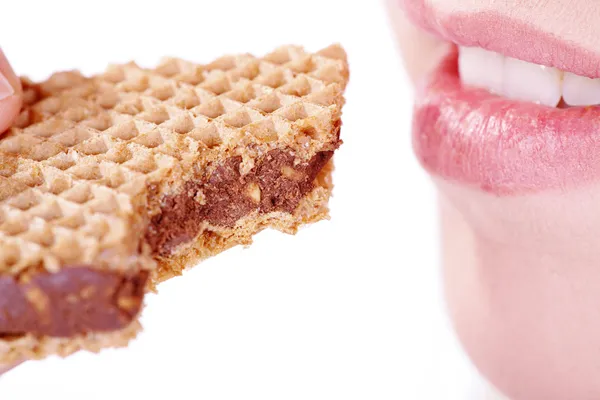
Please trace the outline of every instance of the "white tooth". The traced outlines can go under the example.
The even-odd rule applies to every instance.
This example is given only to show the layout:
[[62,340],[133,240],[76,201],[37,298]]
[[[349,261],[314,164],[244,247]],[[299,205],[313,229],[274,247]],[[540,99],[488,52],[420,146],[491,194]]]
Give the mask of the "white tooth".
[[501,94],[503,85],[503,66],[505,57],[501,54],[474,47],[459,47],[459,71],[462,82],[465,84],[488,89],[493,92]]
[[561,71],[554,68],[534,64],[508,57],[506,57],[505,64],[503,93],[506,97],[514,99],[534,102],[554,107],[559,104],[561,97]]
[[595,105],[600,104],[600,79],[591,79],[566,72],[564,75],[562,91],[564,100],[568,105],[575,106]]

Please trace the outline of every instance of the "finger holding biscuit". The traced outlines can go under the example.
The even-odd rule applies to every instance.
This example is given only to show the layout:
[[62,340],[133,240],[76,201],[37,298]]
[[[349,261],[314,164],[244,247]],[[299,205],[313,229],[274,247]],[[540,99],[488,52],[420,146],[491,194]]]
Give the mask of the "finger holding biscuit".
[[[15,74],[2,50],[0,48],[0,134],[8,128],[19,112],[22,100],[21,98],[22,90],[19,78]],[[0,364],[0,376],[12,369],[16,365],[4,365]]]
[[[22,89],[19,78],[17,76],[14,72],[2,50],[0,48],[0,133],[4,132],[11,124],[18,114],[21,107],[22,98],[21,100]],[[2,367],[0,367],[0,372],[2,371]]]
[[16,366],[14,365],[0,365],[0,376],[1,376],[5,373],[9,371]]

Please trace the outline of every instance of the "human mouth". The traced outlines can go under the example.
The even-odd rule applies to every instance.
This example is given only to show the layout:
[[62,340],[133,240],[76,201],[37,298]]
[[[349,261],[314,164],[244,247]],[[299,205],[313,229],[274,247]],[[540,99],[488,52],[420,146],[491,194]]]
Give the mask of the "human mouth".
[[[581,185],[600,178],[600,101],[600,79],[592,79],[598,73],[588,66],[593,64],[564,57],[579,52],[575,47],[570,53],[561,47],[564,43],[554,46],[551,50],[561,62],[540,64],[533,61],[536,57],[515,57],[518,51],[502,52],[471,45],[478,40],[471,36],[471,41],[455,41],[448,54],[418,90],[413,121],[413,141],[418,158],[426,169],[433,175],[466,184],[497,195],[515,195]],[[453,35],[446,24],[446,30],[438,37],[445,38]],[[462,37],[474,34],[463,26]],[[558,42],[546,39],[540,47]],[[567,69],[563,67],[574,65],[580,68]],[[494,42],[493,38],[485,37],[489,44]]]

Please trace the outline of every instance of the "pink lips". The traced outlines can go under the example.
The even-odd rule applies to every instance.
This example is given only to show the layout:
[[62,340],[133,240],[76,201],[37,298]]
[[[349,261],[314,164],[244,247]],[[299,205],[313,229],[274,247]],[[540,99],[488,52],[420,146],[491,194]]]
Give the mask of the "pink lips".
[[[463,86],[458,75],[457,51],[455,46],[417,93],[413,126],[413,141],[417,156],[426,169],[434,175],[471,185],[498,195],[515,195],[576,186],[600,179],[600,107],[554,108],[508,99],[494,95],[485,90]],[[527,30],[516,30],[518,25],[503,18],[470,18],[459,16],[440,21],[422,1],[405,0],[403,4],[408,14],[420,25],[445,38],[464,45],[476,45],[533,62],[547,64],[575,72],[592,71],[592,60],[598,61],[597,57],[580,58],[581,49],[571,48],[565,43]],[[524,45],[515,45],[517,34],[522,36]],[[592,75],[600,73],[600,61],[594,68]]]
[[487,90],[465,87],[460,82],[457,65],[457,50],[448,55],[417,95],[413,125],[414,145],[418,157],[425,168],[436,175],[476,186],[483,190],[498,194],[517,194],[576,185],[600,178],[600,108],[576,108],[558,109],[507,99],[491,94]]

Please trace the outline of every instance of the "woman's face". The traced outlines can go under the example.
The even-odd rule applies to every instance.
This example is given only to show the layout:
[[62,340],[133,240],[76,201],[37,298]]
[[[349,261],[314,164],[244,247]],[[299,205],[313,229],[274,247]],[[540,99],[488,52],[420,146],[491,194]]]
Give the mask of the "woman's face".
[[512,399],[600,399],[600,106],[600,79],[600,59],[600,9],[596,1],[584,0],[401,0],[388,2],[407,68],[416,88],[413,124],[413,141],[417,158],[433,178],[439,191],[444,239],[444,281],[449,310],[459,337],[474,363],[489,380]]

